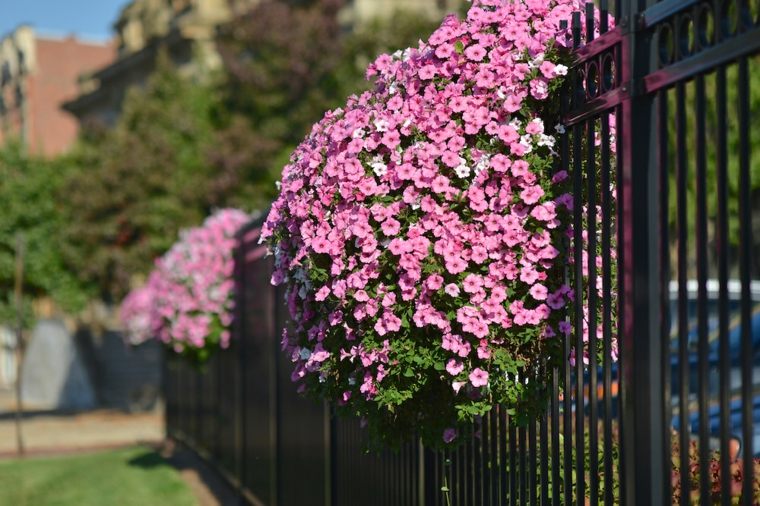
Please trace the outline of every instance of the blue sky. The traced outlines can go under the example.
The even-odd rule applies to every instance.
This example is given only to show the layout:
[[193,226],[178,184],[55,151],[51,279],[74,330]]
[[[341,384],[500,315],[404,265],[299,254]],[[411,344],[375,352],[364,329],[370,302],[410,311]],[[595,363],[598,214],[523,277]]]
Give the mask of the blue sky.
[[0,0],[0,38],[20,24],[27,23],[33,26],[43,34],[58,35],[66,35],[72,33],[84,38],[102,40],[109,38],[112,34],[111,26],[122,6],[126,4],[129,0]]

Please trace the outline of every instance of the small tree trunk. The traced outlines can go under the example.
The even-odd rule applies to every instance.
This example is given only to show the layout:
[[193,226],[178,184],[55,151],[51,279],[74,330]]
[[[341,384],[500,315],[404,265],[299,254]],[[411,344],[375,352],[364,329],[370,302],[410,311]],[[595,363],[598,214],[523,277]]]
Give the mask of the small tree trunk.
[[23,237],[20,233],[16,239],[15,299],[16,311],[16,354],[17,358],[16,369],[16,414],[15,418],[16,426],[17,451],[20,456],[25,455],[25,450],[22,427],[23,413],[22,390],[22,382],[23,362],[25,349],[23,335],[23,292],[24,260],[25,246]]

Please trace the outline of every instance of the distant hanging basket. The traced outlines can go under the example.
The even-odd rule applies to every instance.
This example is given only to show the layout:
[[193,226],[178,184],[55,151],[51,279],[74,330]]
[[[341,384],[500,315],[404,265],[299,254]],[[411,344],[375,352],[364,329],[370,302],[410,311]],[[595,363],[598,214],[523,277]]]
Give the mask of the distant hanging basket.
[[152,337],[156,337],[174,351],[201,365],[218,349],[229,347],[233,307],[234,269],[233,250],[236,243],[235,233],[250,219],[250,215],[238,210],[226,209],[217,212],[206,220],[202,226],[185,231],[181,234],[180,239],[156,264],[156,268],[151,274],[146,285],[130,293],[122,304],[121,317],[127,330],[127,338],[134,344],[138,344]]
[[367,75],[376,77],[375,90],[350,99],[345,108],[329,112],[294,153],[283,173],[281,191],[264,227],[263,238],[274,251],[276,266],[272,281],[287,286],[287,301],[295,327],[283,337],[283,345],[295,365],[292,377],[300,389],[334,401],[345,410],[363,417],[377,438],[396,443],[417,430],[428,445],[454,441],[460,429],[500,402],[519,418],[545,409],[543,381],[530,381],[546,356],[550,362],[564,359],[557,334],[570,331],[561,316],[572,295],[562,278],[566,260],[557,246],[567,238],[567,215],[574,199],[565,191],[566,172],[554,172],[558,109],[557,90],[567,72],[566,31],[559,26],[583,5],[569,0],[481,1],[475,3],[463,22],[451,15],[420,47],[379,57],[370,67]]

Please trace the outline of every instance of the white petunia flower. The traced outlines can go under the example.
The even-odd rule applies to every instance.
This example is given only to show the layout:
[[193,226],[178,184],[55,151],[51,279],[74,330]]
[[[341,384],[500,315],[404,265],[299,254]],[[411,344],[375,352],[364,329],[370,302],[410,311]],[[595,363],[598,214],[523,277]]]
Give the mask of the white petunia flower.
[[376,119],[373,123],[375,127],[378,132],[386,132],[388,128],[389,124],[386,120],[380,119]]
[[382,157],[378,157],[373,158],[370,164],[374,173],[378,177],[383,177],[387,172],[387,166],[384,162]]
[[490,165],[490,156],[486,155],[482,156],[474,168],[475,173],[478,174],[482,171],[487,169]]
[[521,137],[520,142],[519,144],[523,146],[525,148],[525,152],[526,154],[532,152],[533,148],[532,140],[532,136],[528,134],[526,134]]
[[542,134],[540,134],[540,137],[538,142],[536,143],[540,146],[545,146],[552,147],[554,146],[556,141],[554,137],[548,135]]
[[560,64],[559,64],[555,66],[554,70],[554,74],[556,75],[560,75],[562,76],[567,75],[568,71],[568,67],[564,65]]
[[564,134],[566,131],[565,126],[559,123],[556,125],[555,126],[555,131],[560,134]]
[[459,178],[466,178],[470,176],[471,172],[470,168],[466,165],[467,164],[462,163],[454,169],[455,172]]

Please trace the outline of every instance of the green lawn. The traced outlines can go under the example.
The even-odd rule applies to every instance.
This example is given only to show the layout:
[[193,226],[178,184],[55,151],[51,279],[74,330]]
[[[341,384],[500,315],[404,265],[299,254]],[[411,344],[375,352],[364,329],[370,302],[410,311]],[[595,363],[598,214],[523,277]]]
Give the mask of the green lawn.
[[197,504],[193,495],[176,470],[164,461],[156,452],[144,447],[137,447],[91,454],[50,458],[31,458],[23,460],[0,461],[0,505],[17,506],[48,506],[52,505],[101,506],[117,505],[122,506],[188,506]]

